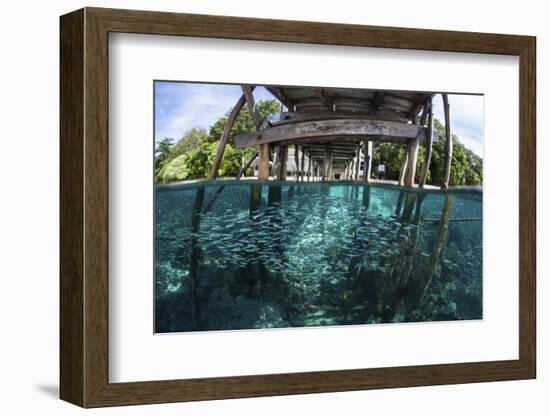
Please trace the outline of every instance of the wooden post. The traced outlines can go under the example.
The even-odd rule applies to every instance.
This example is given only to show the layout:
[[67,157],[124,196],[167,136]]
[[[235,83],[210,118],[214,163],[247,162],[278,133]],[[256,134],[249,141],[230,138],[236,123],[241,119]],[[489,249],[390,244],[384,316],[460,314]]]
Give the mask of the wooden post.
[[409,145],[408,151],[408,161],[407,166],[405,170],[404,181],[404,186],[411,187],[414,185],[414,181],[415,177],[418,154],[419,139],[412,139]]
[[269,180],[269,164],[270,144],[263,144],[259,146],[259,155],[258,178],[260,180]]
[[311,155],[308,155],[308,181],[309,183],[312,179],[312,162]]
[[280,145],[278,149],[278,160],[277,179],[280,180],[286,180],[287,162],[288,149],[287,145]]
[[400,186],[403,186],[404,182],[404,178],[406,171],[406,169],[408,164],[409,152],[410,144],[408,144],[405,149],[403,160],[401,166],[399,175],[398,182]]
[[355,175],[355,180],[359,180],[359,176],[361,160],[361,145],[359,142],[356,149],[356,156]]
[[300,173],[300,181],[302,182],[304,181],[305,171],[305,154],[303,146],[301,148],[300,146],[301,154]]
[[240,85],[246,100],[247,106],[255,124],[256,130],[259,130],[261,125],[261,116],[257,110],[252,92],[254,87],[247,85]]
[[[247,85],[240,85],[246,100],[247,106],[254,122],[257,131],[261,128],[261,116],[257,110],[253,94],[252,93],[254,87]],[[258,180],[269,180],[269,144],[265,143],[258,146],[259,161],[258,172]]]
[[239,99],[231,111],[225,124],[218,145],[212,168],[208,179],[215,179],[218,175],[218,171],[222,161],[229,134],[234,124],[236,119],[245,104],[246,100],[244,93]]
[[299,160],[298,149],[298,145],[294,145],[294,153],[295,171],[295,182],[298,182],[299,178]]
[[372,161],[373,145],[372,141],[368,140],[370,141],[365,141],[363,145],[364,147],[364,152],[363,150],[364,156],[364,181],[368,183],[370,180],[372,165]]
[[425,143],[426,149],[425,158],[422,172],[419,184],[419,187],[423,188],[426,182],[431,160],[433,148],[433,130],[434,126],[433,117],[433,104],[431,100],[428,106],[428,126],[427,139]]
[[445,189],[449,187],[451,165],[453,149],[453,141],[451,132],[449,103],[447,94],[442,94],[444,111],[445,119],[445,134],[446,138],[445,147],[445,167],[443,179],[442,184],[442,188]]
[[332,149],[329,149],[329,167],[328,165],[329,171],[329,175],[328,173],[329,179],[327,180],[333,180],[333,154]]
[[326,147],[324,156],[323,161],[323,181],[327,180],[329,172],[329,161],[330,155],[329,150],[329,146],[327,145]]

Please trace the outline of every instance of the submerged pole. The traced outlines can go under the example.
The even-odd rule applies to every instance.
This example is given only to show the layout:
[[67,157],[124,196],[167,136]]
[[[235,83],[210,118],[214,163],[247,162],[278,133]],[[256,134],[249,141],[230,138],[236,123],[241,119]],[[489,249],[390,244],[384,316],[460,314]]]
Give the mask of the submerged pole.
[[191,251],[189,271],[189,279],[191,286],[192,299],[193,303],[192,312],[192,320],[196,329],[201,329],[201,315],[198,272],[199,263],[201,252],[198,242],[198,234],[200,230],[200,225],[201,213],[205,191],[205,187],[199,187],[196,191],[194,203],[192,210],[191,227]]
[[437,266],[439,262],[439,258],[447,235],[452,203],[452,195],[446,192],[445,196],[445,200],[440,220],[438,235],[431,254],[427,271],[421,280],[420,285],[420,292],[416,302],[414,304],[409,313],[415,310],[422,302],[432,281]]

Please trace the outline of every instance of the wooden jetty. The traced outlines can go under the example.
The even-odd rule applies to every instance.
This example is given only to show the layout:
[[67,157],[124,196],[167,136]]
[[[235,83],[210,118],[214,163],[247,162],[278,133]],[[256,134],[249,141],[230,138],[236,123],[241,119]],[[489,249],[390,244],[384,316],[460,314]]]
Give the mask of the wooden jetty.
[[[242,85],[242,94],[229,115],[220,139],[209,179],[215,179],[222,161],[229,134],[241,109],[246,106],[252,115],[257,131],[239,134],[234,140],[237,148],[254,147],[258,149],[246,166],[256,166],[258,179],[268,180],[271,176],[279,180],[286,180],[289,144],[294,147],[293,160],[296,180],[304,181],[321,180],[363,180],[368,183],[371,178],[373,143],[396,143],[404,146],[405,150],[398,181],[401,186],[425,186],[432,154],[433,134],[433,99],[436,93],[403,92],[361,89],[270,86],[265,87],[287,110],[281,112],[278,120],[263,120],[257,110],[253,95],[254,85]],[[445,171],[440,186],[445,189],[449,184],[453,148],[448,95],[443,93],[445,124]],[[418,159],[418,150],[421,145],[426,147],[421,173],[417,183],[415,176]]]

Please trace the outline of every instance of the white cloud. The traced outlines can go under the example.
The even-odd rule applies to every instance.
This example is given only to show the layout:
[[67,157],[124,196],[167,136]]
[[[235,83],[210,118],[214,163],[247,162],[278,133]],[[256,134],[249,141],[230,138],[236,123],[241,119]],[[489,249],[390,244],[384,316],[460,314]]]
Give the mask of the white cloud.
[[[479,95],[461,95],[449,94],[451,125],[452,133],[457,136],[464,145],[478,155],[483,157],[483,128],[484,106],[484,97]],[[444,124],[444,117],[442,99],[439,93],[434,99],[434,116]]]

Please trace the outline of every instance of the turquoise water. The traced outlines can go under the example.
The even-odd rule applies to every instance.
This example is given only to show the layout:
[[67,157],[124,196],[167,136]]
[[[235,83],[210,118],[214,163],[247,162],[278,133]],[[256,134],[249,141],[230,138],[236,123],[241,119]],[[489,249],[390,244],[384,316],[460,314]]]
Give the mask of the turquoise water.
[[482,193],[478,191],[406,191],[401,188],[365,185],[358,183],[316,183],[220,181],[203,183],[156,187],[155,195],[155,332],[170,332],[270,328],[431,321],[469,320],[482,318]]

